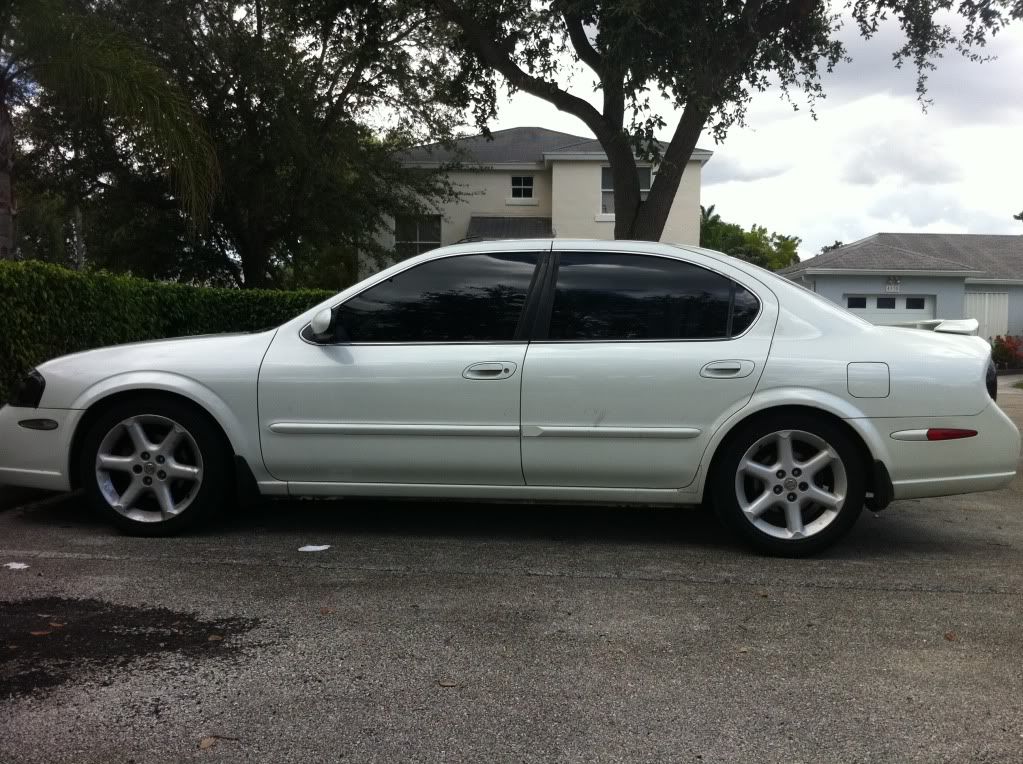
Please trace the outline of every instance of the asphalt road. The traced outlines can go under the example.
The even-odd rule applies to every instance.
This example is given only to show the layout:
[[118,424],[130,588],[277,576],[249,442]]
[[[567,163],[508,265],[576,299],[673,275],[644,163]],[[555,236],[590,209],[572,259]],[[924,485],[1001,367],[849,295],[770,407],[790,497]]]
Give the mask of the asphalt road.
[[[0,762],[468,761],[965,761],[1018,762],[1023,753],[1023,479],[1005,491],[967,497],[902,502],[877,515],[865,513],[848,539],[823,557],[800,561],[760,558],[735,545],[704,512],[368,502],[294,502],[270,505],[198,534],[168,541],[125,538],[90,518],[74,498],[0,512],[0,564],[22,562],[28,569],[0,568]],[[1023,423],[1023,391],[1004,390],[1002,404]],[[298,552],[305,544],[330,544],[326,552]]]

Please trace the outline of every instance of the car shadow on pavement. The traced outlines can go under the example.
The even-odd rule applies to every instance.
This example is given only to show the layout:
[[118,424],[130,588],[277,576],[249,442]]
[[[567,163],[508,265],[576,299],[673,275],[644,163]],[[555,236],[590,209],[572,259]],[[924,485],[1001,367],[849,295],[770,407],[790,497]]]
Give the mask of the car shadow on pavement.
[[560,542],[674,544],[681,540],[707,546],[728,546],[728,536],[711,510],[696,507],[680,510],[669,508],[586,505],[555,505],[528,503],[484,503],[464,501],[354,500],[310,500],[268,501],[248,510],[238,509],[219,530],[234,533],[244,533],[254,529],[270,531],[317,531],[379,536],[494,538],[540,540],[546,539]]
[[[191,538],[232,541],[256,534],[289,534],[377,538],[444,538],[507,541],[546,541],[561,544],[676,546],[683,549],[745,556],[755,554],[723,528],[711,509],[704,507],[663,508],[659,507],[488,503],[440,500],[332,499],[277,499],[228,510],[221,519],[188,533]],[[898,503],[878,515],[865,510],[851,532],[834,546],[815,556],[819,559],[862,559],[954,553],[962,554],[971,546],[987,555],[1015,549],[1014,537],[998,533],[982,518],[971,519],[961,514],[913,502]],[[77,494],[47,500],[11,511],[24,524],[118,534],[105,520],[89,509]]]

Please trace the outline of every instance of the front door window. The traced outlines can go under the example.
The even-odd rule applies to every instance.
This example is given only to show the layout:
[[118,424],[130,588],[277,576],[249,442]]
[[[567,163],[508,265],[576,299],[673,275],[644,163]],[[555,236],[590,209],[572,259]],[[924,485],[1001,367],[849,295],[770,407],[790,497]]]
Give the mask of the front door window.
[[414,267],[370,288],[350,299],[339,308],[339,325],[344,329],[348,341],[358,343],[505,342],[514,340],[539,257],[536,252],[518,253],[494,253],[441,258]]

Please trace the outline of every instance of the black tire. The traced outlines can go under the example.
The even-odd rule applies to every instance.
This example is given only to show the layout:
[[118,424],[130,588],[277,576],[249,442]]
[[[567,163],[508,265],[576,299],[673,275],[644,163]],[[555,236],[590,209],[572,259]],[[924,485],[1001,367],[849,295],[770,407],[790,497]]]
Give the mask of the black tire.
[[[716,512],[724,524],[758,551],[773,556],[802,557],[814,554],[833,544],[850,530],[861,513],[865,498],[865,467],[860,449],[843,427],[823,417],[801,412],[780,412],[759,417],[740,427],[728,437],[722,445],[711,479],[711,494]],[[791,430],[802,431],[822,439],[836,452],[845,474],[845,499],[836,516],[824,527],[812,535],[800,538],[778,538],[758,528],[747,516],[740,505],[738,494],[737,473],[746,452],[762,439],[772,434]],[[754,494],[758,490],[767,491],[766,483],[755,483]],[[779,505],[767,511],[784,514],[783,505]],[[789,496],[783,487],[783,498]],[[770,516],[765,512],[765,523]]]
[[[205,413],[192,404],[168,396],[145,394],[123,400],[105,409],[91,423],[83,438],[77,465],[80,483],[91,506],[102,516],[122,531],[130,535],[154,537],[175,535],[217,516],[230,500],[233,481],[233,464],[228,446],[221,432]],[[201,456],[202,478],[197,489],[190,493],[190,502],[181,512],[165,520],[148,522],[133,519],[117,511],[105,497],[96,468],[99,449],[107,435],[122,422],[136,416],[163,417],[181,425],[191,437]]]

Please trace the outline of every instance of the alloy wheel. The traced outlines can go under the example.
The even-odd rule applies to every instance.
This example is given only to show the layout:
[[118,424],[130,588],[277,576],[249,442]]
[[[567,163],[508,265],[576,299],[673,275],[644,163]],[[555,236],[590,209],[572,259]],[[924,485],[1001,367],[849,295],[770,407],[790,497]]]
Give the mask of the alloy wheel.
[[846,501],[848,482],[845,466],[837,451],[820,436],[801,430],[782,430],[763,436],[751,445],[740,460],[735,476],[735,488],[737,500],[744,517],[761,532],[783,540],[803,539],[820,533],[837,518]]
[[203,482],[203,466],[202,455],[195,438],[181,425],[168,417],[147,414],[130,417],[115,425],[100,442],[95,461],[96,478],[102,496],[113,509],[124,517],[140,522],[153,523],[164,522],[184,512],[195,499]]

